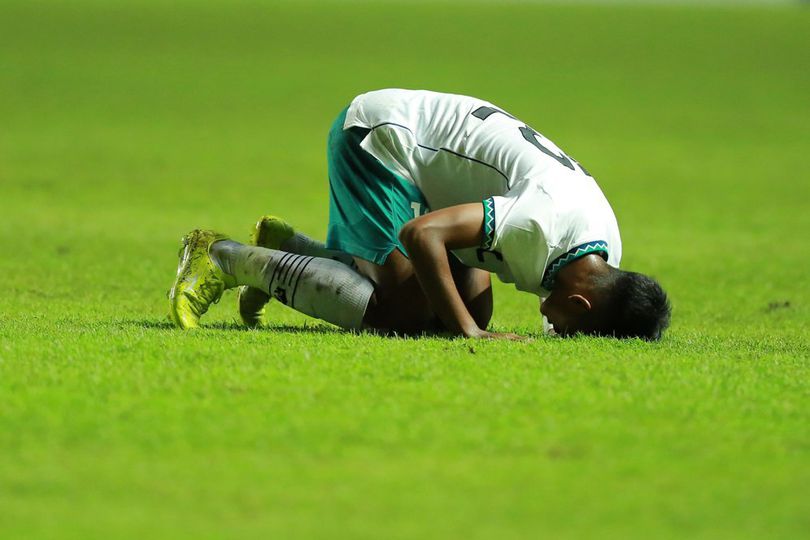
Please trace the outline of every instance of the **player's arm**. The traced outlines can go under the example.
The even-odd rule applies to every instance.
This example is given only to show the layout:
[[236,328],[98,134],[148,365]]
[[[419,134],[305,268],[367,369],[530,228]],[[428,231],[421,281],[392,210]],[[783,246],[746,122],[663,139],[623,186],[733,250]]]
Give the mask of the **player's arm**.
[[479,202],[455,206],[432,212],[409,221],[400,231],[399,237],[408,254],[420,284],[433,309],[449,331],[469,337],[501,337],[514,338],[518,337],[508,334],[495,334],[479,328],[463,301],[454,282],[448,257],[448,250],[460,249],[480,246],[483,234],[483,206]]

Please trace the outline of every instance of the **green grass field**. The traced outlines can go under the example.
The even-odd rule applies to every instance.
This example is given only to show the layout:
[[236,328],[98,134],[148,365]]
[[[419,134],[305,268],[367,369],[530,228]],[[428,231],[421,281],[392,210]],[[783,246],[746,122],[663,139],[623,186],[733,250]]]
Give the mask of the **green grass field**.
[[[597,7],[506,4],[311,3],[7,0],[0,4],[0,503],[0,538],[807,538],[810,530],[810,329],[810,164],[810,10],[798,6],[766,8]],[[615,208],[624,238],[624,266],[656,275],[672,295],[672,330],[661,343],[540,337],[536,300],[498,284],[493,328],[537,335],[531,343],[477,342],[460,339],[394,339],[348,334],[274,305],[270,328],[246,332],[236,323],[235,296],[228,293],[193,334],[176,331],[168,324],[165,294],[174,276],[179,237],[194,227],[216,228],[243,240],[260,214],[279,213],[312,236],[324,236],[327,216],[325,136],[334,115],[357,93],[390,85],[465,93],[492,100],[550,137],[592,171]]]

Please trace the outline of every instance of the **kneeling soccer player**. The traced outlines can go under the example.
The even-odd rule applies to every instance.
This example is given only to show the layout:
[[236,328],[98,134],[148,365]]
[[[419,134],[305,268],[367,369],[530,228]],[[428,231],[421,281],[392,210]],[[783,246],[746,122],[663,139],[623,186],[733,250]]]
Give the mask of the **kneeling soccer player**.
[[544,136],[491,103],[470,97],[431,92],[390,89],[361,94],[337,117],[328,137],[328,165],[330,189],[329,226],[326,244],[313,240],[277,218],[265,217],[258,222],[252,245],[243,245],[214,232],[195,230],[187,235],[171,297],[171,317],[181,328],[192,328],[226,288],[240,286],[239,309],[245,324],[258,324],[265,304],[272,297],[301,312],[349,329],[366,328],[403,333],[445,331],[469,337],[518,337],[485,331],[492,313],[491,271],[503,281],[542,298],[540,310],[558,335],[587,334],[658,340],[669,323],[670,309],[666,295],[657,282],[641,274],[619,270],[621,242],[615,215],[591,174]]

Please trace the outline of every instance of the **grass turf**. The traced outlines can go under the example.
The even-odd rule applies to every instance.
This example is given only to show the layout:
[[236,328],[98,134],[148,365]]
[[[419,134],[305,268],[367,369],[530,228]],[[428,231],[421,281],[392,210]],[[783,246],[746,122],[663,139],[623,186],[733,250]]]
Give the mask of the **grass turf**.
[[[0,305],[0,537],[211,537],[500,538],[605,536],[721,538],[802,537],[808,531],[808,368],[810,183],[808,179],[810,12],[798,7],[727,9],[466,4],[190,2],[2,2],[0,10],[0,274],[4,276]],[[213,227],[246,239],[249,226],[261,213],[278,212],[312,235],[323,236],[326,222],[325,135],[333,116],[358,92],[388,86],[420,87],[477,95],[492,100],[553,139],[594,173],[613,204],[622,226],[626,267],[655,274],[670,291],[675,309],[672,330],[661,344],[594,339],[538,339],[527,344],[441,339],[392,339],[347,335],[274,305],[271,329],[244,332],[235,324],[234,297],[228,294],[205,320],[206,330],[184,335],[167,325],[165,293],[173,276],[178,237],[193,227]],[[498,285],[494,328],[537,333],[537,301]]]

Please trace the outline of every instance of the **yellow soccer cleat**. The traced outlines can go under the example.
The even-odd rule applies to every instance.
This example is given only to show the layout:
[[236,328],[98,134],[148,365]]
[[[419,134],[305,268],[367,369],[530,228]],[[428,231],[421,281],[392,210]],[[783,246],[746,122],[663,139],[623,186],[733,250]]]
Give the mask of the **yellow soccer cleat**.
[[[278,250],[283,242],[294,235],[294,230],[289,224],[277,217],[268,215],[261,218],[257,222],[251,235],[251,244],[261,247]],[[250,327],[256,327],[260,325],[265,311],[265,306],[271,298],[268,294],[257,288],[242,285],[238,290],[237,299],[240,316],[244,324]]]
[[232,283],[233,278],[225,274],[212,259],[209,253],[212,244],[221,240],[228,240],[227,236],[212,231],[194,230],[182,238],[183,244],[175,282],[169,293],[170,305],[170,319],[182,329],[198,328],[200,318],[209,308],[212,303],[218,302],[229,283]]

